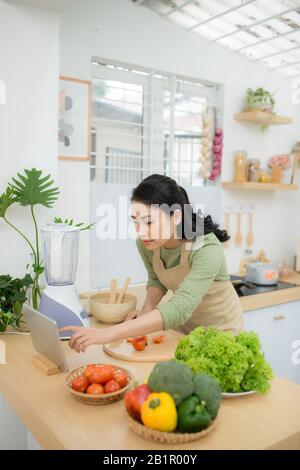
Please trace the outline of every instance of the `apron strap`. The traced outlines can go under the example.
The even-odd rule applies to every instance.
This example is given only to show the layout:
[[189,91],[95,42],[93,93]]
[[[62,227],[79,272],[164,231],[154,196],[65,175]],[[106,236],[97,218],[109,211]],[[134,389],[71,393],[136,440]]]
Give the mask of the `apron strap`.
[[192,242],[190,241],[184,241],[181,248],[181,257],[180,264],[181,266],[186,265],[184,266],[189,265],[189,256],[192,244]]

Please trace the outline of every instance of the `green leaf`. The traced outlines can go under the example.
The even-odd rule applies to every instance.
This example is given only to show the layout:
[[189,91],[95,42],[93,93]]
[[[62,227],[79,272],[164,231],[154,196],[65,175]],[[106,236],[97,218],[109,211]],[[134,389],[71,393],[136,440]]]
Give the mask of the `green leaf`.
[[40,265],[36,266],[33,266],[34,273],[39,275],[43,273],[44,271],[44,267]]
[[60,217],[55,217],[53,220],[54,223],[58,224],[63,223],[72,226],[74,226],[81,229],[79,231],[90,230],[95,223],[90,223],[92,224],[87,225],[83,223],[79,223],[75,224],[73,219],[66,219],[63,221],[64,220]]
[[25,175],[19,173],[17,174],[18,178],[12,178],[12,183],[9,184],[11,190],[17,201],[23,206],[27,206],[42,205],[48,208],[52,207],[54,203],[58,198],[59,190],[58,188],[53,186],[54,181],[52,180],[50,175],[43,176],[42,171],[35,168],[30,169],[32,170],[24,169]]
[[12,279],[10,275],[1,275],[0,278],[0,289],[3,289],[8,287],[12,283]]
[[1,218],[5,217],[6,212],[9,207],[16,202],[16,197],[10,187],[8,187],[5,192],[4,191],[0,197],[0,216]]

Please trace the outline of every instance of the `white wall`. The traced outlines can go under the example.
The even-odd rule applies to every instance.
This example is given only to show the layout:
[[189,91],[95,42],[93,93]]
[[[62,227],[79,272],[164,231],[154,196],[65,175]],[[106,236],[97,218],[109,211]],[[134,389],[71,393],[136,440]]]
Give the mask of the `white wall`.
[[[250,157],[256,157],[265,160],[273,154],[290,151],[292,145],[299,137],[300,114],[298,106],[291,104],[291,83],[257,63],[251,63],[246,59],[218,45],[209,42],[192,32],[185,32],[181,27],[162,18],[143,7],[134,5],[128,0],[30,0],[33,3],[60,10],[60,73],[84,79],[91,79],[90,57],[96,56],[130,63],[179,74],[223,83],[225,87],[224,129],[225,133],[224,162],[222,179],[227,180],[232,178],[232,154],[235,149],[246,149]],[[256,209],[254,221],[255,239],[254,251],[264,248],[269,256],[277,259],[284,258],[291,262],[293,257],[296,232],[300,234],[299,208],[299,193],[237,192],[233,193],[222,191],[222,204],[252,204]],[[249,87],[263,86],[276,92],[277,108],[278,113],[294,117],[294,124],[290,126],[271,127],[266,133],[261,133],[258,127],[237,123],[233,119],[233,114],[241,109],[244,92]],[[59,179],[62,185],[63,196],[60,200],[58,207],[64,215],[89,220],[89,172],[88,163],[59,162]],[[85,289],[89,287],[89,246],[87,234],[82,234],[80,262],[78,275],[79,287]],[[226,251],[230,272],[238,270],[239,258],[243,256],[244,247],[238,248],[232,243]],[[243,235],[247,230],[247,218],[243,219]]]
[[[29,7],[7,3],[0,1],[0,78],[6,82],[6,105],[0,105],[0,156],[1,160],[0,183],[0,193],[14,174],[24,168],[38,167],[48,172],[55,176],[57,169],[57,124],[58,62],[58,17],[55,13]],[[14,275],[23,275],[29,259],[29,253],[26,243],[14,232],[0,220],[0,273],[10,273]],[[13,207],[8,212],[9,218],[28,233],[33,235],[28,209]],[[40,220],[48,220],[49,215],[47,210],[40,207],[37,211]]]
[[[90,57],[95,56],[122,61],[156,69],[223,83],[225,87],[225,101],[224,118],[225,142],[222,180],[227,180],[232,178],[232,154],[235,149],[246,149],[250,157],[257,157],[264,160],[277,153],[290,151],[292,145],[299,137],[300,114],[298,106],[291,104],[291,84],[280,75],[270,71],[260,64],[251,63],[246,59],[219,46],[208,42],[192,32],[185,32],[178,26],[164,19],[144,8],[133,5],[129,0],[94,0],[84,1],[76,0],[52,1],[42,2],[61,9],[60,46],[60,73],[90,80]],[[296,227],[300,233],[300,220],[296,223],[295,219],[298,215],[299,192],[260,193],[222,192],[222,204],[253,204],[256,209],[254,221],[255,239],[254,251],[264,248],[269,256],[276,259],[283,258],[289,261],[293,259]],[[258,127],[239,124],[233,120],[233,114],[241,109],[244,92],[247,87],[262,86],[276,92],[277,108],[278,113],[294,117],[294,122],[292,126],[271,127],[266,133],[261,133]],[[71,174],[75,181],[80,181],[80,193],[77,192],[76,185],[64,189],[71,196],[72,206],[64,209],[76,215],[77,209],[86,220],[89,216],[87,197],[89,180],[88,163],[59,162],[59,175]],[[226,250],[230,272],[237,271],[239,264],[239,258],[243,256],[244,247],[236,248],[233,243]],[[87,255],[88,244],[86,238],[83,243],[80,265],[82,269],[79,275],[79,284],[88,288]],[[243,219],[243,229],[246,236],[247,218]]]
[[[0,193],[12,176],[23,167],[30,168],[35,166],[56,175],[57,167],[57,107],[58,85],[58,18],[57,14],[0,1],[0,76],[6,83],[7,94],[6,105],[0,105],[0,159],[1,163],[0,180]],[[24,275],[25,267],[29,260],[27,244],[0,220],[0,273],[10,273],[17,276]],[[24,449],[28,447],[26,430],[7,401],[0,395],[0,449]],[[28,210],[13,207],[9,212],[10,219],[32,235],[31,224],[28,219]],[[49,214],[46,209],[38,209],[40,220],[48,220]]]

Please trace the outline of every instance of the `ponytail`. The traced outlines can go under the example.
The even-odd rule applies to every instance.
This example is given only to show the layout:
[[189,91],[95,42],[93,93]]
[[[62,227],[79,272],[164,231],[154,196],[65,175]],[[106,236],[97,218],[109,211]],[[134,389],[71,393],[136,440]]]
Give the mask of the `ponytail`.
[[[182,233],[185,234],[185,226],[187,225],[191,226],[193,232],[199,235],[205,235],[210,233],[214,233],[220,242],[224,243],[230,239],[230,237],[226,230],[220,230],[218,224],[214,223],[210,215],[204,216],[200,208],[197,212],[193,211],[188,195],[186,191],[183,187],[179,186],[184,200],[184,214],[182,228]],[[202,230],[200,234],[197,229],[197,224]],[[192,223],[186,224],[188,223],[192,218]]]

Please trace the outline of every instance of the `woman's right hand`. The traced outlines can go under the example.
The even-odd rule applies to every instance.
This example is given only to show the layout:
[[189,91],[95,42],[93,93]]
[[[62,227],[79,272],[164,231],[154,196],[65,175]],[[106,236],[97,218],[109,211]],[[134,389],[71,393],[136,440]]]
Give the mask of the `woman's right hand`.
[[148,312],[143,310],[134,310],[130,312],[125,319],[125,321],[132,320],[139,317],[143,315]]

